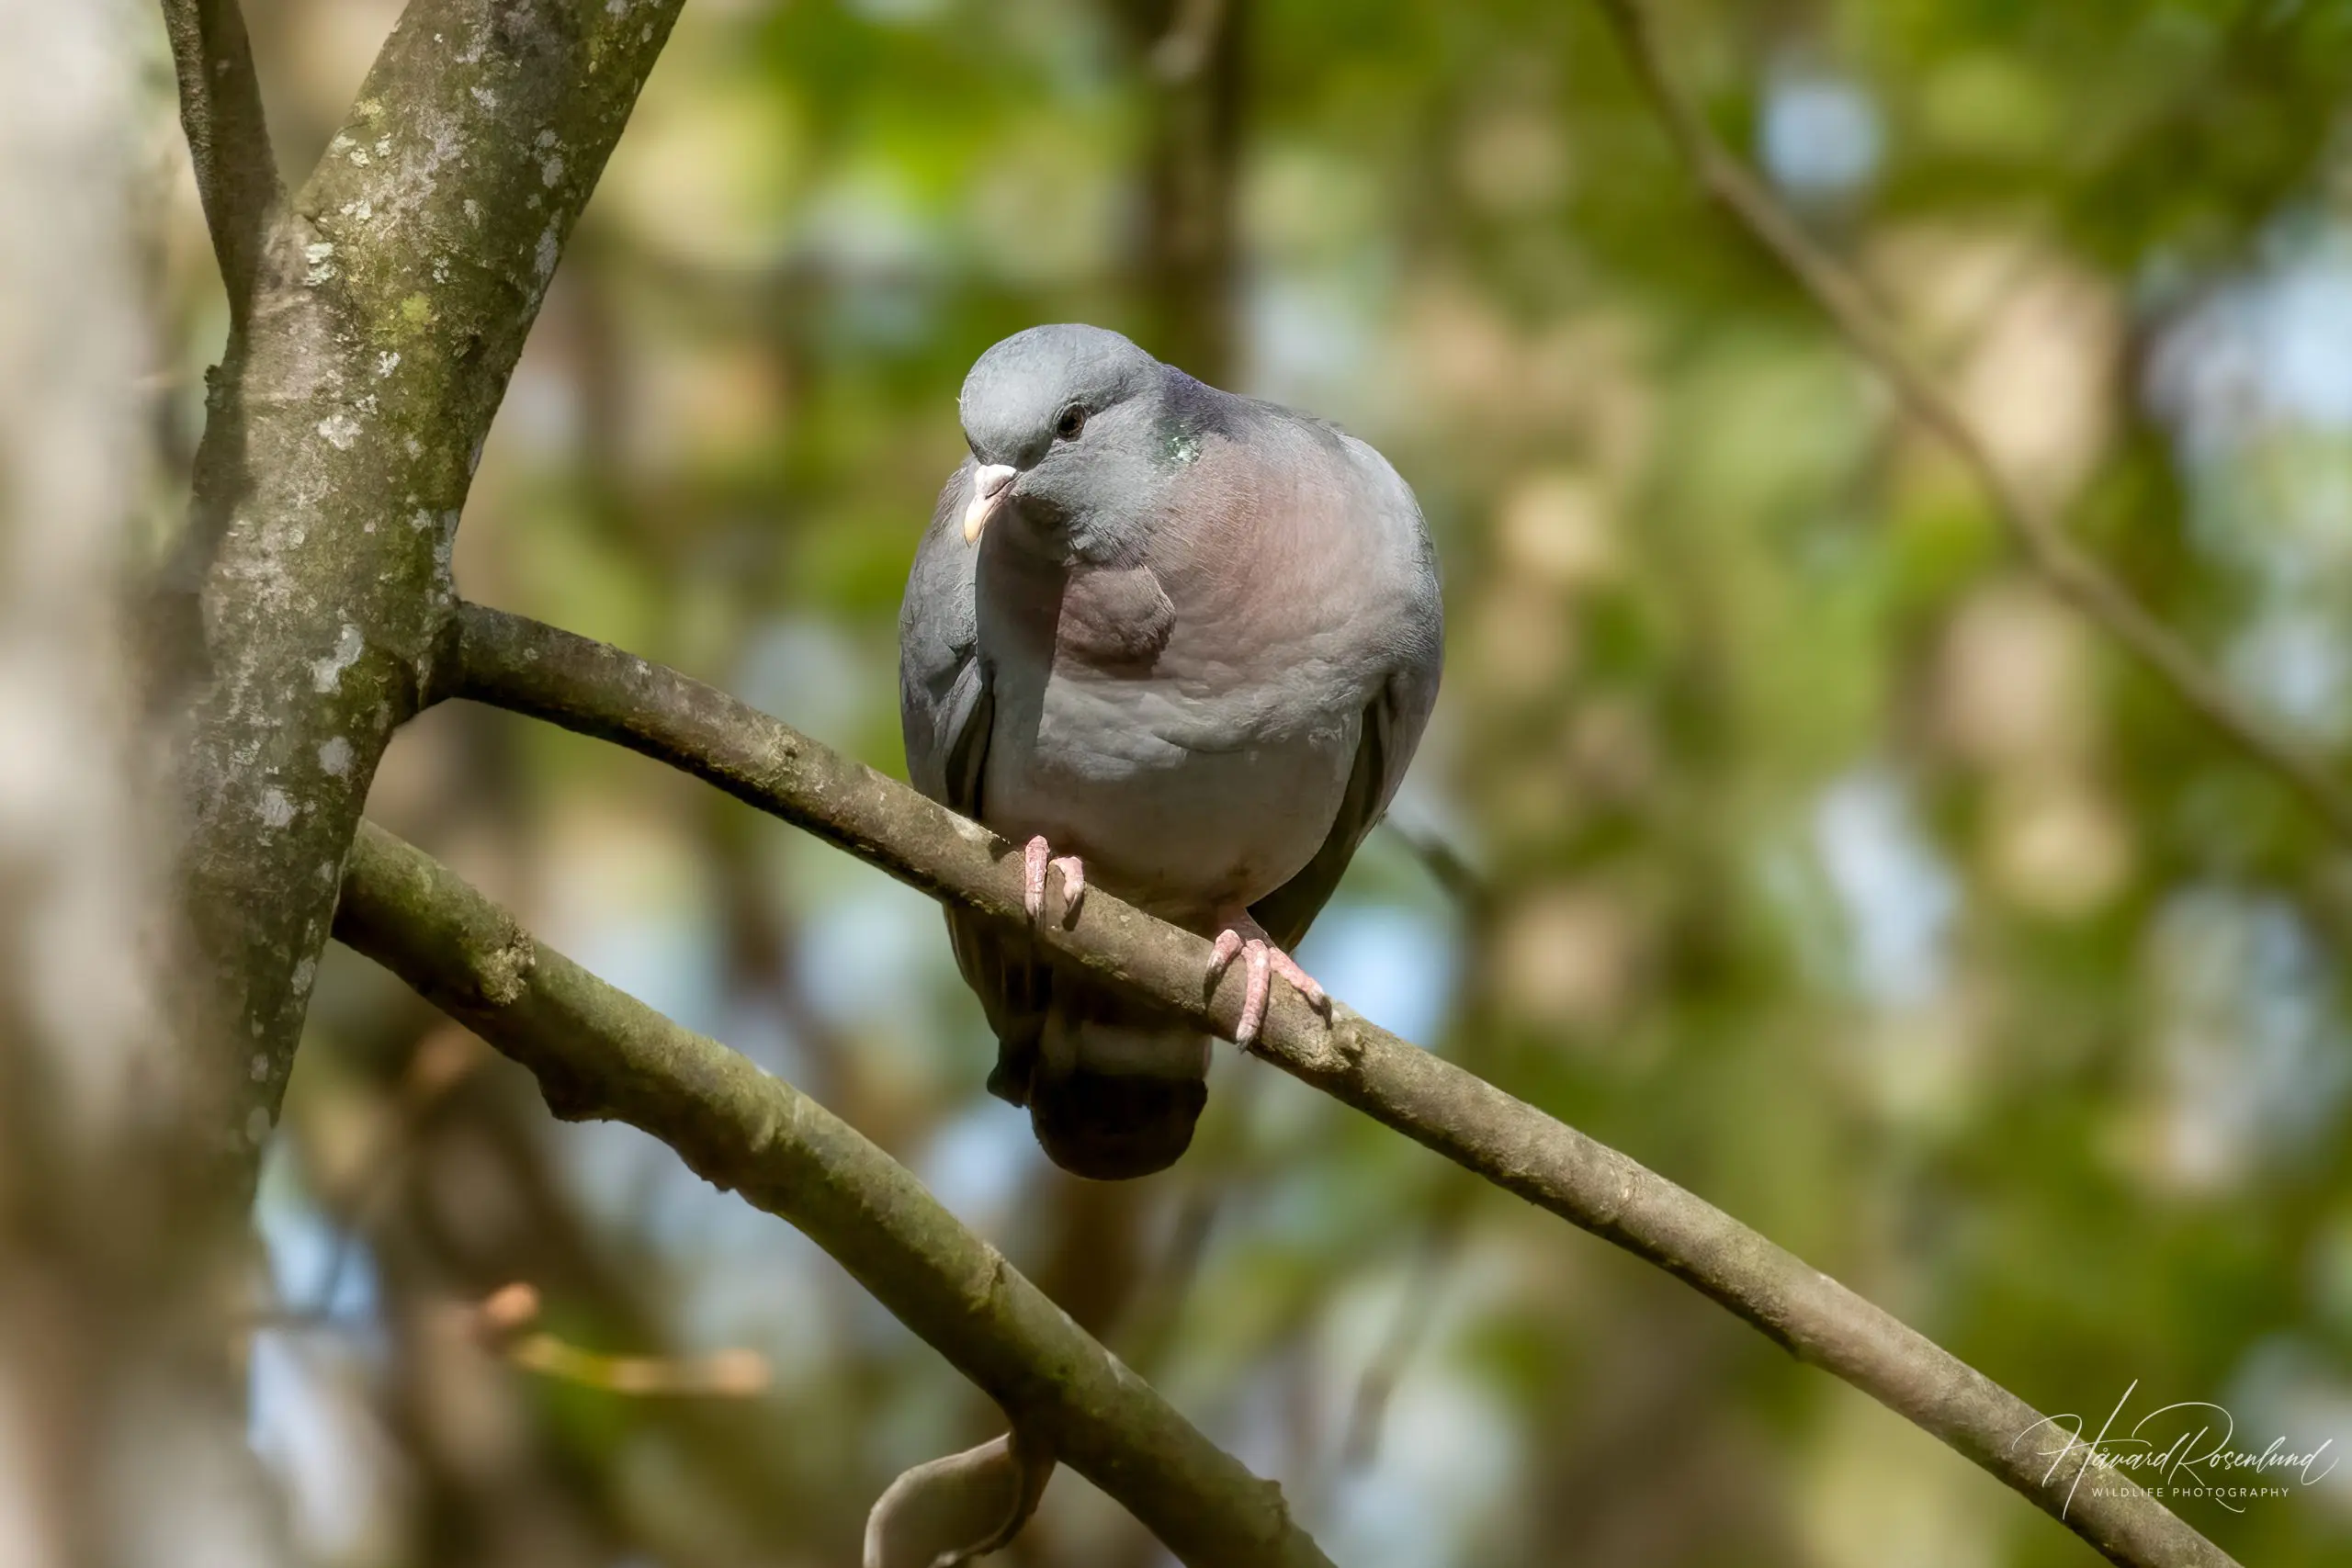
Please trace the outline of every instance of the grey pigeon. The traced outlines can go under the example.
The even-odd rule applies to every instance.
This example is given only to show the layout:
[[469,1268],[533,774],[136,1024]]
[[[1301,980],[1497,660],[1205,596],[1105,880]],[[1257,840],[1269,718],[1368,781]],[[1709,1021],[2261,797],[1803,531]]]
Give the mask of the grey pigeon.
[[[1052,324],[1021,332],[987,350],[964,381],[959,412],[971,455],[948,481],[916,554],[900,615],[902,719],[910,776],[922,792],[1023,845],[1031,920],[1044,919],[1049,870],[1060,873],[1066,919],[1089,881],[1216,942],[1210,979],[1238,955],[1250,982],[1238,1042],[1253,1041],[1276,973],[1321,1007],[1322,990],[1289,956],[1395,794],[1430,713],[1441,676],[1442,621],[1435,557],[1412,492],[1376,450],[1318,419],[1213,389],[1098,327]],[[1104,1180],[1149,1174],[1182,1154],[1204,1101],[1210,1041],[1191,1025],[1057,964],[1025,934],[951,909],[953,951],[1001,1043],[989,1090],[1029,1111],[1038,1142],[1063,1168]]]

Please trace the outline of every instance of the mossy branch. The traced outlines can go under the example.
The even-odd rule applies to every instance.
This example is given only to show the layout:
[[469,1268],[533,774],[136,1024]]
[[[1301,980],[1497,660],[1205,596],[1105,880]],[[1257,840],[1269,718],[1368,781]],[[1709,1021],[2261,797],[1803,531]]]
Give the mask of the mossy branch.
[[[1278,986],[1256,1053],[1290,1073],[1499,1186],[1675,1274],[1804,1359],[1857,1387],[1987,1470],[2118,1563],[2132,1568],[2221,1568],[2232,1560],[2145,1492],[2114,1472],[2083,1476],[2087,1449],[2051,1454],[2051,1428],[2030,1405],[1873,1304],[1694,1195],[1471,1074],[1335,1005],[1328,1024],[1294,993]],[[986,829],[711,687],[605,645],[500,611],[462,604],[446,693],[529,714],[664,761],[832,843],[936,899],[1025,927],[1019,852]],[[1205,987],[1210,943],[1093,889],[1071,921],[1045,923],[1035,936],[1059,957],[1230,1038],[1241,1007],[1241,976]]]
[[188,716],[179,784],[185,809],[184,913],[209,1098],[203,1110],[226,1146],[223,1189],[250,1188],[256,1148],[276,1117],[333,909],[339,871],[388,737],[415,708],[453,606],[449,553],[482,443],[561,253],[683,0],[410,0],[323,157],[290,197],[278,187],[243,29],[233,0],[165,0],[188,136],[233,311],[222,362],[208,378],[207,423],[195,466],[190,521],[145,626],[153,702]]
[[537,1076],[551,1110],[563,1118],[622,1120],[665,1142],[703,1178],[792,1223],[844,1266],[868,1292],[999,1404],[1019,1429],[1121,1502],[1184,1562],[1204,1568],[1329,1568],[1329,1560],[1289,1516],[1279,1491],[1220,1450],[940,1204],[908,1170],[823,1108],[737,1054],[679,1026],[531,939],[506,913],[421,851],[363,821],[345,870],[334,935],[376,960]]

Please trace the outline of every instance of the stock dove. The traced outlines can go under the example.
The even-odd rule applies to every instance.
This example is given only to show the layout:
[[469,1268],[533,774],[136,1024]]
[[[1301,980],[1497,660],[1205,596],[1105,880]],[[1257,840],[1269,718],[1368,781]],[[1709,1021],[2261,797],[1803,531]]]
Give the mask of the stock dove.
[[[1249,982],[1238,1039],[1246,1049],[1261,1026],[1273,975],[1321,1007],[1321,988],[1288,956],[1398,788],[1440,684],[1442,624],[1436,558],[1412,492],[1374,449],[1318,419],[1209,388],[1105,329],[1056,324],[1020,332],[987,350],[965,379],[958,410],[971,456],[947,482],[914,560],[900,615],[902,718],[910,774],[921,791],[1024,847],[1026,904],[1033,922],[1045,919],[1049,873],[1059,873],[1067,919],[1090,880],[1161,918],[1216,940],[1209,979],[1239,956]],[[1182,1154],[1205,1099],[1210,1041],[1193,1026],[1061,966],[1022,933],[951,909],[953,951],[1001,1043],[989,1090],[1029,1111],[1038,1142],[1067,1170],[1103,1180],[1149,1174]]]

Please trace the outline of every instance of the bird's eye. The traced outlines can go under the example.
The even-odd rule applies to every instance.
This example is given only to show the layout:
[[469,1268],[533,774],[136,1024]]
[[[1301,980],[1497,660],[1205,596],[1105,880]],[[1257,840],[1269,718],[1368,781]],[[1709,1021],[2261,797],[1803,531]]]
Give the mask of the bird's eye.
[[1080,404],[1073,403],[1065,408],[1058,416],[1054,426],[1057,437],[1065,440],[1074,440],[1081,434],[1086,421],[1086,412]]

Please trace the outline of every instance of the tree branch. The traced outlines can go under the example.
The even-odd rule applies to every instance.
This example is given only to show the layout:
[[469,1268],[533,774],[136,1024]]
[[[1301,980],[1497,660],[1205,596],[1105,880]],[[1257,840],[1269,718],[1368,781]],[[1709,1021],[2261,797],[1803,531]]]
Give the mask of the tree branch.
[[[2032,1407],[1886,1313],[1690,1193],[1489,1084],[1335,1005],[1328,1025],[1295,994],[1279,986],[1256,1051],[1278,1066],[1503,1188],[1677,1275],[1804,1359],[1850,1382],[2000,1478],[2120,1565],[2217,1568],[2231,1560],[2155,1500],[2112,1472],[2075,1486],[2088,1460],[2081,1446],[2056,1457],[2051,1428]],[[939,900],[1027,929],[1019,852],[983,829],[708,686],[603,644],[509,614],[462,604],[448,694],[502,706],[619,744],[687,772],[844,850]],[[1036,927],[1035,938],[1058,957],[1229,1038],[1240,1010],[1243,977],[1231,974],[1205,988],[1210,944],[1092,888],[1071,922]]]
[[865,1531],[862,1568],[956,1568],[1006,1548],[1034,1515],[1056,1464],[1053,1454],[1018,1429],[966,1450],[921,1464],[899,1475],[874,1504]]
[[192,155],[198,189],[228,297],[232,330],[242,330],[249,317],[255,295],[267,233],[281,214],[286,197],[269,137],[248,38],[238,0],[162,0],[177,76],[182,126]]
[[799,1227],[908,1326],[997,1401],[1017,1426],[1125,1506],[1185,1562],[1210,1568],[1329,1568],[1329,1560],[1290,1518],[1279,1492],[1215,1446],[932,1197],[910,1172],[830,1112],[741,1056],[665,1019],[530,938],[507,914],[419,850],[363,821],[345,872],[335,936],[382,964],[537,1077],[550,1109],[562,1118],[624,1120],[668,1144],[700,1176]]
[[2053,510],[2004,470],[1986,442],[1847,267],[1815,242],[1751,171],[1724,147],[1665,64],[1645,0],[1597,0],[1678,150],[1709,194],[1785,268],[1828,315],[1861,358],[1882,376],[1911,415],[1949,446],[1985,490],[2001,524],[2031,568],[2063,598],[2113,637],[2201,719],[2288,785],[2341,838],[2352,841],[2352,795],[2307,749],[2247,710],[2192,649],[2101,565],[2069,539]]
[[[682,0],[411,0],[377,58],[348,116],[260,249],[252,313],[211,380],[190,525],[166,587],[151,612],[163,699],[187,708],[189,741],[179,760],[186,814],[186,909],[206,1028],[228,1173],[249,1185],[254,1150],[276,1117],[328,928],[340,869],[384,744],[416,705],[453,604],[449,551],[481,446],[562,250],[674,19]],[[200,170],[244,171],[262,133],[230,0],[170,0],[191,107]],[[243,186],[213,181],[232,213]]]

